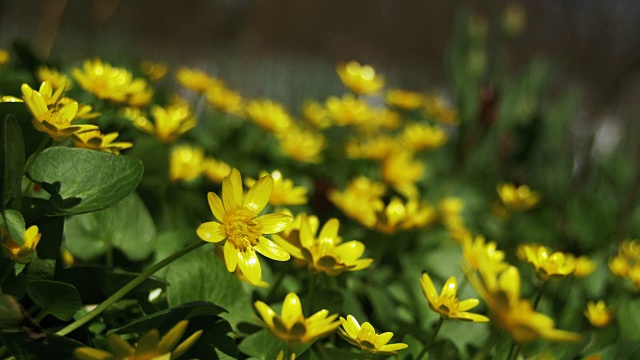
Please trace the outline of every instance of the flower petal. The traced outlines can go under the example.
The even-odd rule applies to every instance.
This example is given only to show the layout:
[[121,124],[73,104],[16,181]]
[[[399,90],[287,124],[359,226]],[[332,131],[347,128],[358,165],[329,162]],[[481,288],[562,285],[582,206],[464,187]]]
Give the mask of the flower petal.
[[273,188],[274,182],[272,176],[264,176],[257,181],[249,190],[243,201],[243,206],[251,210],[257,214],[262,211],[267,204],[271,195]]
[[304,259],[300,248],[297,247],[293,244],[279,236],[274,234],[273,236],[272,234],[272,241],[273,241],[288,252],[289,254],[295,258],[300,259]]
[[218,195],[212,192],[208,192],[208,202],[211,210],[215,218],[219,221],[223,221],[226,213],[223,205],[222,201]]
[[227,212],[231,211],[242,205],[242,201],[243,191],[240,174],[238,170],[234,168],[231,172],[228,177],[223,180],[222,189],[222,198],[224,207]]
[[478,314],[467,312],[460,312],[455,315],[457,316],[452,316],[452,318],[455,318],[461,320],[475,322],[489,322],[490,320],[486,316]]
[[455,276],[451,276],[446,282],[443,286],[441,293],[440,292],[440,297],[453,298],[455,298],[457,293],[457,280]]
[[318,238],[318,241],[321,242],[325,241],[332,242],[337,238],[340,224],[338,219],[332,218],[326,222],[321,231]]
[[243,252],[238,252],[238,264],[242,272],[252,285],[257,285],[261,279],[261,269],[260,265],[259,260],[253,249],[248,248]]
[[189,322],[186,320],[182,320],[169,330],[161,339],[158,345],[157,349],[159,353],[166,353],[170,352],[178,343],[184,334]]
[[347,319],[345,319],[341,317],[340,319],[341,323],[347,334],[351,337],[355,339],[357,339],[359,331],[360,331],[360,325],[354,317],[348,314]]
[[297,320],[303,317],[301,304],[299,297],[294,293],[292,292],[287,294],[283,303],[282,308],[282,318],[285,323],[289,327]]
[[224,257],[227,268],[228,271],[231,272],[235,271],[237,266],[239,254],[238,256],[238,249],[235,248],[231,242],[227,241],[224,245]]
[[311,225],[310,224],[309,219],[305,213],[302,213],[301,217],[300,232],[299,234],[300,238],[301,245],[306,248],[310,248],[315,241],[314,234],[311,229]]
[[198,227],[196,232],[201,239],[208,242],[216,243],[221,241],[225,239],[226,235],[223,230],[221,224],[216,222],[205,222]]
[[423,291],[424,294],[427,299],[430,303],[434,303],[437,299],[438,298],[438,294],[432,281],[429,275],[425,272],[423,272],[420,281]]
[[471,309],[475,307],[479,304],[479,300],[474,298],[470,299],[469,299],[462,301],[459,302],[458,310],[461,311],[465,311]]
[[386,332],[378,335],[378,336],[375,343],[376,347],[379,348],[385,345],[390,341],[393,336],[393,333],[391,332]]
[[262,225],[262,234],[271,234],[280,232],[286,229],[293,222],[293,218],[289,215],[276,213],[270,213],[257,217],[255,220]]
[[276,314],[268,305],[261,301],[257,301],[253,304],[256,310],[257,311],[264,322],[268,327],[273,327],[273,319],[276,315]]
[[341,244],[335,248],[335,252],[339,255],[341,260],[347,263],[350,263],[354,262],[361,257],[365,250],[365,245],[358,241],[354,240]]
[[274,260],[281,261],[286,261],[290,259],[290,254],[284,249],[274,242],[264,237],[260,237],[255,247],[256,250],[263,255]]

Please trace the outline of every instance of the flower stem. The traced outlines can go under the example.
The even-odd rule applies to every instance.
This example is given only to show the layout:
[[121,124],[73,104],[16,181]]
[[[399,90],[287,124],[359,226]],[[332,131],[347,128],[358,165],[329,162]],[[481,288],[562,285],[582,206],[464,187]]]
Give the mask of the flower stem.
[[541,285],[534,301],[533,306],[533,310],[537,310],[536,309],[541,299],[542,295],[544,291],[545,286],[547,282],[548,281],[544,281]]
[[428,351],[435,339],[445,319],[444,317],[440,316],[440,318],[432,334],[429,339],[425,344],[425,345],[422,350],[416,358],[415,360],[419,360],[423,358],[423,357]]
[[186,247],[176,252],[147,269],[119,290],[104,301],[93,310],[85,315],[81,318],[62,329],[55,333],[58,335],[64,336],[79,328],[91,320],[99,315],[149,277],[172,262],[186,254],[208,243],[203,241],[199,241],[193,243]]
[[42,151],[44,150],[50,139],[50,136],[46,133],[38,146],[28,159],[23,169],[23,174],[26,174],[32,164]]

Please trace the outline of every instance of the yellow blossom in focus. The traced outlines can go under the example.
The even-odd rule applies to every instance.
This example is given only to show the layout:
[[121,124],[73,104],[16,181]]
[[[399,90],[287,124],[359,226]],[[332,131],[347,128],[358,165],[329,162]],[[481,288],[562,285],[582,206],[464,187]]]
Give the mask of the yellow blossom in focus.
[[36,72],[37,77],[40,82],[47,82],[51,84],[52,88],[56,90],[62,88],[66,91],[72,88],[73,84],[70,78],[56,69],[50,68],[43,65],[38,68]]
[[301,303],[299,297],[294,293],[289,293],[285,298],[282,307],[281,316],[278,316],[273,309],[261,301],[255,301],[254,306],[261,318],[263,325],[269,329],[274,336],[285,341],[289,347],[293,348],[301,344],[310,343],[318,339],[331,334],[340,326],[340,322],[336,320],[338,314],[329,315],[329,311],[325,309],[319,311],[307,318],[303,315]]
[[182,67],[175,71],[175,76],[179,85],[186,89],[196,92],[205,93],[217,87],[223,86],[223,82],[198,69],[193,69]]
[[[74,119],[83,119],[87,120],[97,118],[102,113],[92,112],[93,109],[91,105],[85,104],[78,104],[78,110]],[[56,105],[56,108],[59,109],[70,103],[75,102],[72,98],[66,97],[62,97]]]
[[[294,262],[302,267],[306,266],[307,264],[302,253],[302,245],[300,239],[300,231],[303,221],[308,221],[312,233],[316,233],[319,227],[319,220],[317,216],[313,215],[307,215],[304,213],[299,213],[294,219],[292,224],[285,230],[277,234],[273,234],[272,237],[275,242],[289,252],[294,259]],[[281,212],[291,216],[291,212],[287,209],[280,211]]]
[[385,97],[387,104],[400,109],[409,111],[418,109],[424,105],[425,98],[423,94],[416,92],[406,90],[396,89],[391,89],[386,92]]
[[589,275],[595,271],[596,265],[592,260],[585,256],[581,256],[575,259],[575,265],[576,268],[573,275],[577,277],[585,277]]
[[537,245],[520,245],[517,250],[517,254],[520,259],[529,263],[536,271],[538,276],[544,281],[551,279],[559,280],[569,275],[573,274],[576,268],[576,263],[575,258],[572,254],[559,252],[552,252],[543,246]]
[[344,213],[348,216],[355,219],[364,225],[370,228],[374,226],[377,220],[376,213],[383,210],[385,206],[382,197],[386,191],[386,185],[380,182],[374,181],[363,176],[359,176],[351,181],[345,190],[339,191],[336,189],[331,189],[327,195],[328,199]]
[[105,134],[98,130],[89,131],[77,134],[73,134],[71,138],[75,147],[84,148],[101,151],[112,153],[118,155],[121,150],[130,148],[134,145],[129,142],[112,142],[120,135],[116,132]]
[[357,94],[367,94],[375,92],[384,86],[384,80],[381,76],[377,75],[374,69],[368,65],[361,65],[355,61],[351,61],[347,63],[341,63],[336,66],[336,70],[343,84],[352,91]]
[[148,60],[142,62],[140,66],[141,71],[152,81],[156,82],[161,80],[167,75],[168,71],[168,65],[165,63],[149,61]]
[[263,236],[267,234],[271,234],[283,231],[290,225],[293,219],[289,215],[274,213],[258,216],[267,204],[273,188],[273,179],[269,176],[262,177],[244,194],[241,176],[237,169],[233,169],[228,177],[222,183],[222,199],[216,194],[212,192],[208,193],[208,200],[211,210],[217,221],[205,222],[198,227],[197,234],[204,241],[215,243],[222,243],[225,261],[228,272],[233,272],[238,267],[252,284],[258,284],[261,279],[261,267],[255,251],[276,261],[287,261],[290,257],[289,253],[274,242]]
[[424,103],[425,103],[425,110],[427,114],[428,114],[437,121],[446,125],[457,125],[459,122],[458,114],[456,110],[450,107],[442,97],[436,95],[426,96]]
[[448,279],[444,285],[440,294],[436,290],[434,285],[429,275],[424,271],[420,280],[424,296],[428,301],[430,308],[441,316],[446,319],[451,319],[474,322],[487,322],[490,320],[485,316],[473,313],[467,311],[479,305],[479,299],[468,299],[461,302],[457,297],[457,281],[455,276]]
[[613,317],[613,313],[607,308],[606,304],[602,299],[597,302],[589,301],[587,304],[587,309],[583,312],[591,324],[596,327],[603,327],[607,325],[612,321]]
[[243,115],[243,104],[244,100],[239,93],[223,86],[210,88],[206,93],[206,98],[208,102],[213,108],[223,112],[235,115]]
[[203,171],[208,180],[218,184],[221,184],[225,178],[229,175],[232,169],[230,165],[222,161],[220,161],[210,157],[208,157],[203,161],[202,165]]
[[324,106],[317,102],[308,100],[304,102],[303,107],[303,116],[306,121],[315,128],[322,129],[328,128],[332,125],[331,121]]
[[406,230],[425,227],[433,222],[437,218],[435,209],[429,205],[421,202],[416,199],[409,199],[406,203],[397,197],[392,197],[389,203],[385,206],[383,210],[376,213],[377,220],[374,226],[375,229],[386,234],[392,234],[400,230]]
[[176,140],[183,134],[192,129],[197,125],[197,121],[193,114],[187,101],[177,97],[172,103],[165,107],[155,105],[151,108],[150,112],[154,119],[153,123],[143,118],[139,118],[133,123],[138,127],[147,132],[154,135],[163,142],[172,142]]
[[390,136],[384,135],[380,135],[368,138],[355,137],[350,140],[345,147],[345,151],[348,157],[352,159],[362,159],[383,160],[393,152],[398,150],[401,147],[397,140]]
[[292,118],[282,105],[274,101],[262,99],[253,100],[246,106],[245,111],[250,120],[251,120],[265,130],[275,134],[284,134],[293,124]]
[[345,94],[342,98],[334,97],[330,97],[326,102],[326,107],[329,117],[334,120],[334,123],[339,126],[359,125],[363,125],[370,121],[375,117],[376,113],[365,101],[358,99],[351,94]]
[[419,123],[406,124],[401,136],[401,140],[407,147],[411,151],[419,151],[427,149],[435,149],[440,147],[447,143],[448,139],[448,135],[442,128]]
[[[46,101],[48,93],[44,90],[40,90],[44,93],[44,95],[28,86],[30,85],[23,84],[21,88],[24,101],[29,110],[34,117],[32,123],[37,130],[48,134],[56,141],[62,141],[75,133],[79,133],[97,129],[98,127],[94,125],[72,125],[71,122],[76,119],[78,111],[78,102],[71,102],[59,109],[55,108],[55,104],[52,104],[54,108],[49,109]],[[50,96],[50,87],[45,81],[40,89],[49,89]]]
[[10,59],[10,53],[5,49],[0,48],[0,66],[4,65],[8,63]]
[[464,239],[462,243],[463,257],[472,270],[478,271],[482,268],[486,271],[495,272],[499,272],[506,269],[509,265],[504,260],[505,256],[504,252],[497,249],[497,244],[494,242],[487,242],[483,236],[479,235],[474,238],[469,237]]
[[181,320],[161,338],[157,329],[152,329],[141,336],[138,340],[136,345],[132,346],[119,335],[114,333],[108,336],[106,341],[109,351],[88,347],[79,347],[74,350],[74,355],[76,359],[81,360],[165,360],[176,359],[189,350],[202,335],[203,330],[198,330],[178,345],[186,330],[189,322],[186,320]]
[[294,160],[305,163],[318,163],[322,161],[322,152],[326,145],[324,136],[319,132],[295,127],[291,127],[288,131],[278,134],[277,138],[280,151],[286,156]]
[[[259,177],[263,177],[269,175],[273,178],[274,182],[273,190],[269,199],[269,204],[276,206],[283,205],[302,205],[308,203],[307,194],[308,188],[301,186],[294,186],[292,179],[285,179],[279,170],[276,170],[270,173],[263,171],[260,172]],[[251,187],[257,180],[249,178],[245,182],[246,186]]]
[[183,181],[187,182],[193,180],[202,174],[202,168],[204,160],[204,151],[200,148],[193,147],[189,145],[180,145],[174,147],[171,151],[169,161],[169,177],[171,181]]
[[41,238],[41,234],[37,226],[33,225],[27,229],[24,234],[24,241],[22,245],[15,242],[10,236],[6,228],[4,227],[0,228],[0,238],[4,254],[12,260],[18,263],[23,264],[30,262],[34,251]]
[[395,188],[400,193],[405,196],[410,198],[416,196],[417,192],[416,182],[422,178],[424,171],[424,165],[420,162],[415,160],[412,153],[405,151],[396,151],[383,160],[381,168],[382,178],[385,182]]
[[540,200],[540,196],[537,192],[531,191],[529,187],[525,185],[522,185],[517,187],[512,183],[508,183],[504,184],[500,184],[497,188],[498,195],[507,209],[514,211],[525,211],[530,209],[537,205]]
[[338,328],[338,334],[349,343],[360,348],[363,354],[368,357],[378,354],[387,355],[391,355],[395,354],[400,350],[408,348],[408,344],[400,343],[388,344],[394,333],[388,332],[377,334],[371,323],[365,322],[361,326],[353,316],[348,315],[347,319],[340,317],[342,328]]

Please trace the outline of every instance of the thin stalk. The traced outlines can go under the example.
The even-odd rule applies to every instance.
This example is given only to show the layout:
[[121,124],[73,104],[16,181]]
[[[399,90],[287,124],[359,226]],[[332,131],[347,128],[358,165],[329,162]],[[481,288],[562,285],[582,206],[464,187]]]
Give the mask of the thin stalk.
[[422,350],[416,358],[415,360],[419,360],[423,358],[424,356],[428,351],[435,339],[441,327],[444,322],[445,318],[441,316],[431,336],[425,344],[425,345]]
[[544,281],[541,285],[534,301],[533,306],[533,310],[537,310],[536,309],[541,299],[542,295],[544,291],[545,286],[547,282],[548,281]]
[[28,159],[23,169],[23,174],[26,174],[32,164],[39,155],[45,148],[50,139],[50,135],[46,134],[45,135],[41,141],[37,148],[34,152]]
[[158,271],[184,255],[208,243],[203,241],[199,241],[193,243],[186,247],[176,252],[147,269],[119,290],[104,301],[93,310],[85,315],[81,318],[62,329],[55,333],[58,335],[64,336],[79,328],[91,320],[99,315],[116,302],[152,275]]

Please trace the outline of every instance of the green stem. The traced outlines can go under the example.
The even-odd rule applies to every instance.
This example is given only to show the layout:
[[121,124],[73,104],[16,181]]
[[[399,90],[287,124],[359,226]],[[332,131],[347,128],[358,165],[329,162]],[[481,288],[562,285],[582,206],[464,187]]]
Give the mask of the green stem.
[[537,295],[536,296],[536,297],[533,304],[533,310],[537,310],[536,309],[541,299],[542,295],[544,291],[545,286],[547,282],[548,281],[544,281],[541,285]]
[[507,357],[506,360],[511,360],[512,358],[513,353],[517,345],[518,344],[514,341],[513,341],[511,346]]
[[23,174],[26,174],[32,164],[42,151],[44,150],[50,139],[50,135],[46,134],[45,135],[36,149],[31,155],[28,159],[23,169]]
[[308,302],[307,300],[309,314],[313,314],[313,310],[315,295],[316,287],[320,286],[319,285],[319,281],[320,273],[311,272],[310,275],[309,279],[309,283]]
[[425,345],[422,350],[416,358],[415,360],[419,360],[423,358],[423,357],[428,351],[435,339],[441,327],[444,322],[445,318],[441,316],[431,336],[425,344]]
[[282,282],[286,273],[285,271],[281,271],[278,275],[271,288],[265,297],[266,301],[268,302],[273,299],[272,298]]
[[186,254],[208,243],[203,241],[197,241],[169,256],[163,260],[150,267],[143,272],[119,290],[104,301],[93,310],[85,315],[81,318],[62,329],[55,333],[58,335],[64,336],[79,328],[91,320],[99,315],[149,277],[172,262]]

